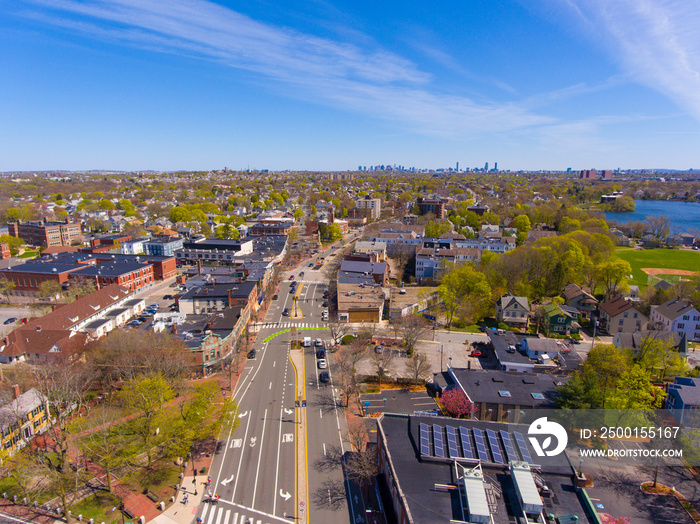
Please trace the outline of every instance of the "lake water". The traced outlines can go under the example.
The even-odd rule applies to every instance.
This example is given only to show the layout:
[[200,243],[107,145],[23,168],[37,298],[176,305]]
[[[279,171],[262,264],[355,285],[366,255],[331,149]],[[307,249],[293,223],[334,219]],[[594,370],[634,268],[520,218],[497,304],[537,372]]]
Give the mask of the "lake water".
[[676,227],[684,231],[688,231],[700,229],[700,203],[694,202],[672,201],[635,200],[636,208],[635,212],[605,212],[605,215],[608,220],[616,220],[620,223],[639,221],[644,221],[646,217],[663,216],[669,218],[672,231]]

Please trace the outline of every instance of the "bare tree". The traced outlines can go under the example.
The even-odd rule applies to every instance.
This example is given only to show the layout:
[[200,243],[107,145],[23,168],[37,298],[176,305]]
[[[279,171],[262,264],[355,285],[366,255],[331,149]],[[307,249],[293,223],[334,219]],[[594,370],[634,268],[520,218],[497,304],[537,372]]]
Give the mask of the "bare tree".
[[390,376],[393,371],[393,365],[395,357],[393,355],[390,351],[383,351],[379,353],[375,351],[371,354],[370,361],[373,369],[378,379],[380,389],[382,384],[382,379]]
[[349,478],[359,484],[361,489],[366,488],[379,471],[376,453],[373,449],[366,449],[366,442],[369,441],[364,419],[355,419],[349,426],[349,431],[347,437],[348,441],[352,444],[356,451],[346,455],[345,466]]
[[178,387],[186,371],[192,369],[194,362],[193,354],[180,340],[168,333],[160,333],[144,332],[139,330],[131,331],[124,331],[118,330],[101,339],[89,349],[89,359],[99,371],[102,382],[107,386],[124,381],[130,380],[140,375],[149,373],[160,374],[172,384]]
[[335,320],[334,321],[328,322],[326,326],[330,332],[332,338],[334,342],[334,344],[338,344],[341,339],[349,332],[350,326],[346,323],[342,323]]
[[399,329],[402,337],[403,342],[409,352],[409,353],[413,352],[415,345],[420,338],[424,336],[430,329],[426,321],[421,316],[415,315],[411,315],[402,318]]
[[9,297],[11,292],[15,289],[16,285],[13,281],[11,281],[4,277],[0,278],[0,295],[4,295],[9,304]]
[[657,241],[661,242],[665,240],[669,233],[670,229],[669,225],[670,219],[664,216],[656,216],[654,217],[647,217],[644,221],[645,226],[649,232]]
[[411,377],[414,383],[418,383],[420,379],[424,379],[430,376],[432,372],[432,366],[428,357],[424,353],[414,352],[412,356],[406,361],[406,370]]
[[408,244],[398,243],[391,243],[387,248],[387,256],[394,261],[397,272],[397,279],[400,283],[402,281],[405,270],[408,263],[415,254],[416,250],[414,246]]
[[51,439],[55,444],[57,456],[56,467],[62,471],[68,469],[68,444],[71,433],[71,428],[69,423],[70,417],[84,407],[85,396],[91,387],[95,376],[94,370],[88,366],[80,364],[71,365],[66,361],[56,360],[35,368],[34,372],[37,379],[37,389],[45,398],[52,415],[49,419],[49,427],[48,432]]
[[112,493],[112,485],[111,472],[133,458],[133,454],[129,452],[130,441],[126,437],[123,426],[118,424],[122,414],[120,410],[104,405],[90,417],[89,421],[80,425],[84,436],[78,441],[78,446],[83,454],[102,467],[105,471],[108,491]]
[[349,407],[349,401],[351,397],[357,390],[357,384],[356,371],[350,357],[350,351],[347,349],[340,352],[336,357],[336,367],[339,373],[336,374],[336,378],[345,397],[345,407]]

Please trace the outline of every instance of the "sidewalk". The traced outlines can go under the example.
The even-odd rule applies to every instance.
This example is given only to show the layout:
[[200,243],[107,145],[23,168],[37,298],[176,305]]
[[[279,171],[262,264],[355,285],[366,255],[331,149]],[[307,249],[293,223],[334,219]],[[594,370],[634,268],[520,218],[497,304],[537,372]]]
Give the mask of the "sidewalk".
[[[204,494],[208,491],[205,487],[205,483],[207,476],[204,474],[196,476],[196,478],[191,475],[184,477],[181,489],[177,493],[175,502],[168,507],[160,514],[148,522],[159,524],[194,524],[198,508],[202,501]],[[188,500],[187,504],[184,503],[185,494],[187,494]],[[197,493],[195,496],[195,487]]]

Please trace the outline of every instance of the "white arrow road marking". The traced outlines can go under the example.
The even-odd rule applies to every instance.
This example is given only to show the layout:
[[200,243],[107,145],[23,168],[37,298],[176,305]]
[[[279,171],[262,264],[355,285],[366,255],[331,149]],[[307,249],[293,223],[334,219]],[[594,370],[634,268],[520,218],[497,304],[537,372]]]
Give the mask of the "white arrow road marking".
[[250,441],[250,445],[251,447],[255,446],[257,439],[256,437],[251,437]]
[[293,412],[293,410],[289,410],[285,408],[284,410],[285,414],[292,414]]
[[238,415],[239,418],[241,418],[245,417],[248,413],[248,411],[244,412]]
[[285,499],[285,501],[289,500],[290,497],[291,499],[291,494],[287,492],[284,492],[281,488],[280,491],[280,496]]
[[221,481],[221,483],[222,485],[226,485],[230,483],[234,478],[234,477],[233,473],[229,478]]

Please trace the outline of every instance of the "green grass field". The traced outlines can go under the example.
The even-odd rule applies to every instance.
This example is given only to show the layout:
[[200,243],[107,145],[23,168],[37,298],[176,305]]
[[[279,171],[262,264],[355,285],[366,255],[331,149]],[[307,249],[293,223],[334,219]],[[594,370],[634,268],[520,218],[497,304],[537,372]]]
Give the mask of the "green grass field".
[[642,271],[642,268],[662,268],[684,270],[700,272],[700,252],[696,251],[660,248],[639,250],[628,248],[618,248],[616,251],[616,256],[629,262],[632,268],[633,279],[629,283],[633,285],[637,285],[641,288],[646,287],[649,282],[648,275]]

